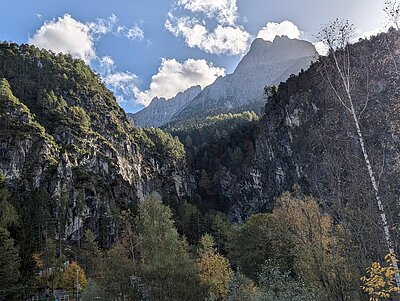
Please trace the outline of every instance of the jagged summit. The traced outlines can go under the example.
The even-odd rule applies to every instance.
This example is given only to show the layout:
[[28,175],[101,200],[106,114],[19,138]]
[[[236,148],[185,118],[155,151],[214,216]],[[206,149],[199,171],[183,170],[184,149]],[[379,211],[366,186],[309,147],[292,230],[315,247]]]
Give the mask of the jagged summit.
[[307,69],[312,61],[316,60],[318,56],[316,49],[310,42],[295,39],[291,39],[286,36],[277,36],[272,43],[259,38],[254,40],[248,52],[241,60],[233,73],[224,77],[217,78],[215,82],[201,91],[200,87],[194,87],[169,100],[161,99],[154,99],[148,107],[137,113],[129,115],[138,126],[162,126],[169,122],[194,117],[204,117],[210,115],[232,111],[253,110],[260,112],[264,100],[262,96],[264,85],[275,85],[287,79],[290,75],[299,73],[301,69]]
[[179,113],[173,116],[172,120],[179,120],[195,116],[199,117],[226,112],[232,110],[241,108],[246,109],[253,106],[258,102],[261,109],[263,88],[268,85],[275,85],[287,79],[290,75],[299,73],[301,69],[308,69],[311,62],[316,60],[318,56],[316,49],[310,42],[294,39],[290,39],[285,36],[275,38],[273,42],[265,41],[261,39],[254,40],[249,51],[242,59],[233,73],[223,78],[219,78],[211,85],[207,87]]
[[138,112],[134,114],[129,114],[129,117],[134,121],[135,125],[142,127],[158,127],[163,125],[169,122],[171,117],[175,114],[180,111],[180,109],[197,96],[201,91],[201,86],[194,86],[183,92],[179,92],[175,97],[169,99],[154,97],[149,106]]

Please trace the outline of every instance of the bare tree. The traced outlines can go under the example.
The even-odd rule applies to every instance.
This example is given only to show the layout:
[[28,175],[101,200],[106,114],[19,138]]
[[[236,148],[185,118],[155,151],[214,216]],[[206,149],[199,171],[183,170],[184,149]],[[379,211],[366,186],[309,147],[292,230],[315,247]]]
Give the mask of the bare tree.
[[[400,276],[393,241],[391,236],[387,219],[375,173],[369,157],[368,150],[360,124],[360,118],[368,104],[368,86],[365,95],[364,103],[360,106],[356,106],[352,91],[352,69],[349,43],[355,32],[353,25],[347,21],[336,19],[321,30],[319,34],[319,39],[325,43],[329,48],[329,54],[327,58],[322,60],[323,66],[321,72],[323,78],[332,90],[340,104],[350,115],[357,134],[357,139],[360,146],[370,182],[379,211],[381,220],[383,227],[384,238],[387,244],[392,259],[392,263],[395,273],[396,284],[400,288]],[[366,77],[368,83],[368,71],[366,71]]]
[[384,5],[384,9],[383,9],[387,16],[389,22],[389,26],[394,26],[398,31],[400,28],[400,3],[396,0],[387,0]]

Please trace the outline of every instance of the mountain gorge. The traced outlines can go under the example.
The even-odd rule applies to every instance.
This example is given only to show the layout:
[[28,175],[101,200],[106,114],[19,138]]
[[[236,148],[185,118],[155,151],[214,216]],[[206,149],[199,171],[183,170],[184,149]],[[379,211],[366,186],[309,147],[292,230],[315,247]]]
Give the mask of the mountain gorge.
[[[14,289],[26,293],[30,287],[66,285],[58,278],[68,258],[79,262],[90,279],[84,300],[95,300],[99,295],[105,300],[299,300],[326,301],[367,300],[359,278],[375,260],[384,265],[387,248],[369,172],[373,170],[377,175],[380,196],[391,227],[395,251],[399,250],[400,144],[400,91],[399,87],[400,35],[395,29],[330,52],[326,57],[318,57],[313,44],[278,36],[272,43],[256,39],[233,73],[219,78],[207,88],[193,87],[171,99],[153,99],[149,107],[128,117],[98,76],[83,61],[30,46],[0,43],[0,176],[0,229],[16,241],[21,262],[21,281],[26,287]],[[15,224],[3,222],[13,213],[6,201],[8,196],[19,217]],[[342,64],[348,67],[349,90],[343,84]],[[364,149],[368,152],[370,165],[366,164]],[[345,99],[352,99],[351,111]]]

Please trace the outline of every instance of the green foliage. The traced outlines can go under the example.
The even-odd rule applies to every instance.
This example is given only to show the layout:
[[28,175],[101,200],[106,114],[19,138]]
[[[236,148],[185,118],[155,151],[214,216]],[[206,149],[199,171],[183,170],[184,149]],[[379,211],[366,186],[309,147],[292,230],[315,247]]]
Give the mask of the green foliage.
[[306,287],[304,283],[291,277],[289,272],[282,272],[278,266],[274,265],[271,261],[267,261],[259,275],[260,290],[260,294],[259,301],[279,301],[283,300],[302,301],[319,301],[319,298],[313,291]]
[[83,108],[79,106],[72,106],[68,108],[68,116],[70,117],[69,121],[69,125],[73,127],[74,128],[79,128],[84,131],[88,131],[90,127],[90,119],[84,108]]
[[172,137],[172,135],[158,128],[144,128],[145,133],[153,143],[153,147],[156,152],[162,156],[177,159],[182,159],[185,155],[185,150],[183,145],[177,137]]
[[19,269],[20,265],[20,260],[18,252],[18,249],[15,245],[14,240],[10,237],[10,233],[4,228],[0,226],[0,280],[0,297],[5,297],[14,292],[18,286],[20,275]]
[[266,260],[270,259],[289,269],[291,261],[291,242],[286,239],[286,228],[275,215],[267,214],[254,214],[248,219],[245,224],[237,227],[231,236],[230,243],[230,256],[233,262],[237,264],[243,274],[252,279],[256,280]]
[[9,201],[9,195],[8,190],[6,186],[6,181],[4,177],[0,175],[0,227],[7,229],[14,226],[18,226],[19,220],[18,214],[15,208]]
[[236,272],[231,279],[229,284],[228,291],[225,301],[258,301],[259,296],[260,294],[259,289],[252,280],[248,278],[241,273],[240,272]]
[[100,249],[96,241],[96,238],[94,234],[91,230],[86,230],[83,238],[80,257],[81,258],[82,266],[86,274],[90,277],[94,276],[96,273],[96,262],[101,259],[102,254]]
[[243,177],[242,169],[253,159],[256,132],[259,117],[253,112],[243,112],[238,114],[223,114],[202,119],[186,120],[174,125],[169,125],[165,128],[174,136],[177,136],[185,146],[187,157],[187,163],[189,168],[193,173],[199,185],[199,192],[201,196],[205,201],[198,205],[200,209],[205,210],[212,209],[225,212],[230,205],[228,199],[222,193],[220,179],[225,171],[228,170],[236,176],[238,181]]
[[202,295],[203,289],[200,283],[194,263],[189,256],[186,242],[180,238],[172,220],[171,210],[162,204],[159,195],[153,194],[141,203],[137,222],[138,230],[138,239],[137,244],[140,257],[140,273],[149,293],[151,300],[203,300]]
[[231,277],[233,273],[230,267],[228,260],[217,252],[215,248],[215,243],[213,237],[207,234],[202,236],[200,243],[199,258],[197,264],[200,278],[203,283],[208,286],[209,290],[209,295],[208,300],[222,300],[226,297],[229,282]]
[[138,271],[134,261],[128,257],[126,251],[121,243],[117,243],[114,247],[110,249],[102,259],[98,263],[99,269],[99,273],[95,284],[98,284],[98,287],[95,285],[90,288],[91,294],[106,300],[112,300],[116,299],[123,300],[139,300],[140,292],[140,279],[137,275]]

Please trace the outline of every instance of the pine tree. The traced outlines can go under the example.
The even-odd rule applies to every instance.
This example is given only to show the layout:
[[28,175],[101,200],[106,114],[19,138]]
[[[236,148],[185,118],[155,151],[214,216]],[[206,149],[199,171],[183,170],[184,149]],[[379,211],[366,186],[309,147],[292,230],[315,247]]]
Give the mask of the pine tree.
[[83,265],[83,267],[86,273],[89,277],[93,276],[95,273],[96,262],[100,259],[101,255],[101,251],[96,241],[96,238],[94,234],[91,230],[86,230],[84,234],[83,241],[81,249],[81,257],[80,255]]

